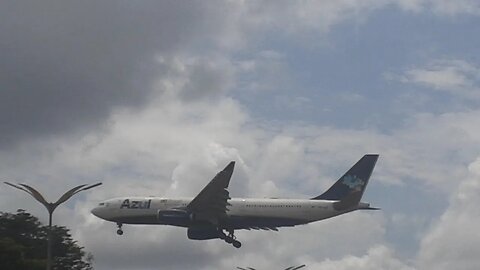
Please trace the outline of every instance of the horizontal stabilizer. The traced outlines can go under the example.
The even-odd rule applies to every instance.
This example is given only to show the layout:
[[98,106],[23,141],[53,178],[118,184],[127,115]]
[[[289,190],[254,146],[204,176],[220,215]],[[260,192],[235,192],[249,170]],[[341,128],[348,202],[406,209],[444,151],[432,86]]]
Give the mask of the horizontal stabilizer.
[[373,207],[370,207],[366,208],[358,208],[361,210],[381,210],[381,208]]

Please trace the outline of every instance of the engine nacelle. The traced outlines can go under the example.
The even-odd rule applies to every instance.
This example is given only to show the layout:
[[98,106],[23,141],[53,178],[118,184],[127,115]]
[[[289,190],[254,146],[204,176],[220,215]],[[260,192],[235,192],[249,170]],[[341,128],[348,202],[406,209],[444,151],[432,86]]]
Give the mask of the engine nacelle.
[[169,210],[162,210],[158,211],[158,222],[161,224],[165,224],[179,226],[185,227],[189,225],[190,223],[189,215],[186,211],[179,209],[171,209]]
[[174,218],[181,219],[187,219],[189,218],[189,214],[186,211],[178,209],[170,209],[168,210],[162,210],[158,211],[158,218],[160,219],[165,218],[169,218],[176,219]]
[[217,228],[212,226],[193,226],[188,228],[187,233],[188,238],[194,240],[203,240],[214,239],[219,238],[220,234]]

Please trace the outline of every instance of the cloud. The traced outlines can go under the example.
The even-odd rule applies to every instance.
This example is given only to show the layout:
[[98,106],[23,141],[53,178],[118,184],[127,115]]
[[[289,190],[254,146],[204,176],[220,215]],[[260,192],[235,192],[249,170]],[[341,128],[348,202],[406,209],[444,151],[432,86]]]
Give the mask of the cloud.
[[[470,125],[478,116],[478,112],[454,113],[442,115],[421,115],[412,119],[410,124],[388,135],[372,130],[355,130],[288,124],[259,123],[253,120],[239,102],[222,94],[216,99],[185,103],[180,95],[170,95],[167,91],[152,99],[144,109],[133,114],[130,110],[115,110],[110,119],[111,125],[107,132],[92,131],[84,137],[43,140],[42,144],[30,143],[14,150],[3,150],[0,156],[0,167],[5,177],[17,177],[35,186],[41,185],[48,198],[59,196],[65,187],[87,182],[102,180],[103,186],[81,195],[56,213],[55,222],[69,226],[80,243],[96,256],[96,266],[103,269],[155,269],[160,263],[171,269],[223,269],[233,266],[242,266],[247,261],[265,269],[304,263],[328,267],[349,267],[352,263],[379,268],[410,267],[408,263],[403,263],[385,243],[389,214],[360,212],[300,227],[282,229],[280,233],[266,232],[237,232],[244,245],[240,253],[220,241],[197,242],[186,239],[184,229],[159,226],[125,226],[125,238],[116,237],[114,224],[102,221],[88,212],[97,202],[109,197],[140,195],[175,196],[195,196],[208,181],[231,160],[238,161],[229,193],[236,198],[244,196],[306,198],[319,194],[329,186],[365,152],[379,152],[381,156],[370,185],[397,186],[396,192],[402,192],[401,184],[418,185],[422,183],[435,187],[427,192],[446,194],[452,189],[456,189],[467,172],[463,162],[479,151],[471,145],[478,145],[478,127]],[[44,217],[44,211],[31,200],[25,200],[25,196],[4,189],[0,191],[0,204],[8,206],[12,212],[19,206]],[[428,255],[421,255],[422,265],[429,263]],[[185,254],[190,260],[180,260],[175,254]],[[386,202],[376,199],[372,203],[380,206]],[[408,198],[421,204],[422,198]],[[430,245],[425,245],[424,252],[428,252]],[[125,254],[136,260],[127,260]]]
[[[192,13],[191,20],[174,20],[169,14],[190,12],[180,5],[175,4],[131,6],[126,3],[97,4],[94,8],[86,3],[71,3],[50,1],[46,3],[7,1],[0,12],[1,21],[0,34],[6,38],[0,44],[1,63],[0,122],[4,130],[0,138],[0,145],[5,146],[24,138],[32,139],[40,135],[61,134],[65,131],[100,128],[114,106],[140,107],[150,95],[149,79],[152,74],[149,56],[156,50],[171,50],[189,40],[193,34],[188,29],[195,29],[196,13]],[[178,30],[167,26],[175,21],[179,24]]]
[[[370,185],[382,183],[389,185],[410,181],[414,185],[424,181],[446,190],[457,187],[463,173],[462,160],[468,160],[476,149],[463,149],[453,161],[451,151],[462,145],[476,145],[477,128],[468,124],[478,116],[473,113],[418,117],[406,128],[387,136],[372,130],[359,131],[299,125],[260,125],[252,120],[237,101],[227,97],[190,103],[185,107],[180,96],[165,96],[150,101],[149,106],[134,114],[127,110],[118,110],[112,115],[110,131],[102,134],[94,130],[80,141],[67,138],[26,145],[24,150],[1,154],[1,169],[5,176],[18,176],[35,186],[42,184],[51,187],[45,191],[50,199],[61,193],[64,187],[94,180],[104,181],[103,186],[80,196],[68,206],[59,208],[54,221],[72,227],[75,238],[96,256],[96,266],[103,269],[154,269],[160,264],[171,269],[224,269],[228,267],[241,266],[247,261],[262,269],[306,263],[310,266],[349,268],[354,262],[365,267],[409,269],[410,265],[397,258],[384,241],[388,229],[385,217],[379,212],[358,212],[333,219],[291,229],[282,229],[280,233],[266,232],[237,232],[244,244],[244,248],[239,252],[219,241],[196,242],[186,239],[184,229],[159,226],[125,226],[125,238],[119,238],[115,233],[115,225],[98,219],[88,212],[96,202],[110,197],[136,195],[193,196],[220,170],[231,160],[236,160],[237,164],[230,190],[232,196],[289,197],[307,197],[317,195],[331,184],[365,152],[379,152],[381,157]],[[19,194],[1,189],[1,203],[12,208],[23,207],[43,217],[44,211],[31,200],[26,200]],[[421,266],[430,264],[429,253],[438,254],[429,244],[422,244]],[[435,233],[423,243],[437,242]],[[454,144],[445,144],[446,138],[457,138]],[[176,254],[188,256],[189,260],[179,260]],[[39,155],[31,156],[31,152],[42,153],[43,158],[38,159]],[[127,260],[125,254],[136,260]],[[373,201],[380,206],[383,201]]]
[[321,262],[317,262],[311,263],[307,261],[306,263],[310,269],[339,270],[348,270],[352,269],[359,270],[367,269],[376,270],[413,270],[414,268],[405,263],[400,259],[396,258],[393,251],[387,247],[382,245],[376,245],[369,249],[367,254],[363,256],[347,256],[338,260],[332,260],[328,259]]
[[274,50],[267,50],[256,53],[250,57],[236,61],[235,66],[237,81],[236,87],[242,99],[246,99],[250,96],[256,97],[263,94],[271,94],[283,90],[287,90],[292,88],[292,78],[286,56]]
[[[13,146],[20,141],[83,131],[94,128],[104,128],[113,109],[120,107],[138,109],[152,97],[152,83],[161,68],[155,62],[155,55],[159,54],[170,59],[178,59],[177,55],[191,55],[189,63],[185,63],[190,76],[183,93],[186,100],[205,95],[199,93],[218,93],[217,83],[229,83],[221,76],[215,76],[220,69],[226,77],[233,76],[230,60],[221,53],[228,55],[237,52],[247,52],[265,40],[265,34],[274,31],[285,38],[301,41],[310,38],[316,39],[329,32],[334,26],[346,21],[362,21],[374,11],[386,6],[390,2],[368,1],[307,1],[297,2],[285,1],[281,4],[270,2],[230,1],[205,1],[194,3],[172,2],[148,2],[133,6],[129,2],[75,3],[48,1],[43,3],[7,1],[0,12],[0,34],[6,38],[0,43],[0,85],[3,89],[0,93],[0,124],[4,131],[0,137],[0,147]],[[461,1],[399,1],[400,6],[432,6],[437,13],[445,14],[478,13],[478,2],[465,0]],[[453,79],[461,79],[456,71],[448,73]],[[423,78],[429,74],[411,74]],[[196,89],[196,83],[202,84],[204,88]],[[218,56],[206,59],[216,51]],[[202,54],[208,57],[197,57]]]
[[404,83],[417,84],[432,90],[444,92],[463,99],[480,99],[480,89],[478,86],[480,79],[478,75],[480,70],[476,65],[462,60],[437,60],[432,62],[425,67],[409,69],[403,75],[398,76],[387,74],[386,79],[396,79]]
[[[291,244],[297,248],[302,243],[301,253],[313,255],[320,250],[333,256],[338,252],[359,252],[379,240],[384,231],[382,217],[361,213],[336,219],[325,223],[293,229],[284,229],[281,234],[262,232],[239,232],[238,236],[248,248],[247,254],[237,254],[221,241],[198,242],[186,240],[185,229],[141,226],[125,226],[125,239],[119,239],[115,234],[114,225],[91,216],[88,211],[93,207],[92,203],[109,197],[128,195],[146,195],[194,196],[205,185],[208,180],[230,160],[238,160],[230,191],[232,196],[247,196],[254,193],[260,196],[278,195],[274,190],[258,190],[267,177],[282,188],[283,195],[296,193],[288,188],[289,176],[298,169],[294,166],[300,161],[291,158],[295,154],[302,158],[303,144],[299,144],[298,139],[284,136],[273,136],[263,130],[248,127],[236,102],[225,98],[210,104],[196,103],[186,111],[181,103],[169,102],[160,106],[166,100],[160,99],[140,115],[117,114],[111,132],[97,144],[86,149],[82,142],[65,147],[63,152],[57,154],[56,160],[62,160],[59,171],[68,171],[64,168],[85,172],[84,178],[95,178],[98,173],[102,174],[104,184],[102,188],[88,194],[86,198],[75,203],[75,220],[60,215],[58,221],[76,224],[75,235],[97,258],[97,266],[103,269],[126,269],[134,267],[141,269],[153,269],[160,263],[172,269],[223,269],[228,265],[239,265],[244,259],[264,250],[265,246],[281,266],[295,260],[295,253],[291,253]],[[340,245],[334,250],[328,245],[329,241],[319,243],[314,237],[307,244],[301,235],[327,234],[338,242],[347,243],[355,239],[355,245]],[[180,253],[189,255],[190,260],[178,260],[173,256],[181,250],[190,250]],[[131,260],[125,260],[123,253],[136,258],[135,263]],[[257,260],[261,266],[269,261]],[[212,105],[217,106],[215,111],[209,110]],[[262,145],[264,139],[273,141]],[[276,168],[276,174],[272,175],[272,168]],[[98,235],[103,235],[100,242]],[[193,123],[187,120],[192,117]]]
[[[276,28],[287,29],[292,34],[306,27],[315,31],[325,31],[336,23],[368,9],[370,5],[353,3],[349,1],[325,1],[319,5],[316,1],[308,1],[302,4],[286,1],[284,6],[276,3],[205,1],[194,3],[172,2],[147,2],[140,5],[113,1],[98,3],[68,3],[60,1],[48,1],[41,4],[35,1],[22,2],[6,1],[0,13],[0,34],[5,37],[0,44],[0,56],[3,60],[0,64],[0,121],[3,131],[0,137],[0,147],[11,147],[23,140],[32,140],[78,132],[85,134],[91,129],[108,128],[106,121],[115,108],[139,109],[153,96],[152,85],[162,72],[176,72],[185,79],[181,95],[187,101],[210,94],[215,95],[228,88],[234,73],[231,62],[225,55],[244,49],[247,45],[260,39],[265,32]],[[163,62],[154,61],[158,55],[162,55]],[[178,66],[164,67],[177,61]]]
[[445,0],[430,0],[430,4],[433,8],[434,12],[438,14],[443,14],[452,16],[464,14],[476,15],[480,15],[480,5],[478,1],[470,0],[451,1]]
[[[245,250],[241,252],[236,252],[219,260],[217,269],[228,269],[236,266],[245,267],[252,267],[269,270],[282,269],[292,265],[308,264],[310,269],[314,269],[314,263],[321,261],[326,257],[336,257],[343,253],[354,254],[360,254],[381,239],[384,233],[383,218],[380,213],[371,215],[365,213],[355,213],[316,223],[292,228],[282,228],[279,233],[256,231],[242,232],[238,234],[244,241]],[[333,241],[337,245],[331,245]]]
[[478,255],[478,251],[480,247],[480,239],[478,236],[478,224],[480,224],[480,212],[478,209],[479,200],[478,195],[480,191],[480,158],[478,158],[468,166],[469,174],[461,183],[451,197],[450,206],[425,236],[421,243],[421,249],[419,253],[418,264],[419,269],[449,269],[453,268],[460,269],[476,269],[480,262]]
[[471,15],[480,15],[480,5],[478,1],[472,0],[461,0],[457,1],[439,0],[395,0],[394,2],[400,7],[405,10],[409,11],[418,12],[428,12],[430,11],[439,16],[448,16]]
[[[420,122],[409,133],[389,138],[371,131],[359,131],[328,129],[301,126],[297,128],[285,127],[272,133],[265,127],[252,126],[249,117],[234,100],[223,98],[209,102],[197,102],[185,107],[181,101],[159,98],[143,111],[133,115],[127,111],[115,112],[109,133],[97,138],[95,132],[80,141],[51,142],[48,146],[29,145],[30,150],[53,149],[49,159],[27,163],[25,157],[20,157],[26,169],[25,177],[34,181],[32,185],[38,184],[37,175],[56,176],[48,181],[53,188],[46,191],[50,195],[59,194],[63,186],[93,179],[100,179],[105,183],[102,187],[85,194],[76,201],[73,209],[65,208],[56,214],[56,221],[73,228],[76,239],[96,256],[96,266],[105,269],[153,269],[160,263],[172,269],[224,269],[228,266],[242,266],[246,260],[266,269],[273,269],[278,265],[289,265],[307,262],[311,265],[348,265],[358,260],[367,266],[392,267],[402,264],[392,255],[383,261],[377,261],[381,254],[389,254],[390,250],[372,248],[384,241],[386,225],[381,213],[360,212],[329,220],[292,229],[282,229],[281,233],[263,232],[239,232],[238,236],[244,243],[245,249],[239,254],[220,241],[198,242],[187,240],[184,229],[158,226],[125,226],[125,239],[115,235],[115,225],[95,218],[89,212],[96,202],[110,197],[134,195],[194,196],[212,176],[231,160],[237,160],[237,166],[230,190],[232,196],[305,197],[316,195],[326,188],[364,153],[372,149],[378,149],[382,156],[372,181],[383,182],[383,178],[394,177],[396,169],[423,160],[422,156],[414,155],[415,148],[405,147],[412,143],[404,138],[411,138],[424,123]],[[2,205],[21,206],[31,210],[33,202],[18,202],[15,194],[2,195]],[[440,159],[418,164],[418,170],[425,166],[434,170],[449,163]],[[23,167],[8,167],[3,165],[2,171],[9,175],[21,171]],[[438,131],[441,122],[432,117],[432,132]],[[189,260],[174,259],[177,253],[189,255]],[[413,177],[419,173],[409,168],[404,173]],[[298,258],[298,253],[307,256],[303,261]],[[125,260],[125,253],[136,260]],[[321,241],[316,237],[304,237],[322,234]],[[368,257],[359,256],[370,249]],[[403,161],[391,153],[401,154]],[[353,254],[344,258],[338,254]],[[425,177],[425,181],[438,180]],[[274,188],[265,185],[270,181]],[[454,178],[447,175],[445,181]],[[452,168],[452,163],[444,171]],[[332,242],[339,243],[334,248]],[[400,138],[396,145],[392,143]]]
[[[278,135],[264,127],[256,126],[238,102],[227,97],[185,104],[182,97],[165,93],[150,101],[145,109],[133,113],[129,110],[115,110],[110,119],[111,125],[107,132],[92,131],[81,139],[68,137],[43,140],[42,144],[31,143],[22,145],[23,149],[3,150],[0,156],[1,170],[6,177],[13,177],[37,187],[50,199],[59,195],[66,187],[85,182],[102,181],[104,185],[77,197],[56,212],[54,222],[72,228],[75,238],[96,256],[96,267],[104,269],[154,269],[160,264],[171,269],[223,269],[227,266],[239,265],[247,258],[253,258],[267,246],[271,255],[281,265],[288,265],[295,260],[296,254],[291,252],[292,242],[296,249],[303,243],[302,253],[314,256],[317,251],[334,256],[338,253],[360,252],[381,239],[384,232],[382,217],[361,213],[335,219],[329,222],[292,229],[284,229],[281,234],[265,232],[239,232],[238,237],[249,247],[245,253],[239,253],[221,241],[194,242],[186,238],[184,229],[153,226],[125,226],[125,238],[119,238],[115,233],[115,225],[92,216],[89,211],[98,201],[112,197],[138,195],[175,196],[195,196],[208,181],[231,160],[237,160],[235,173],[230,188],[231,195],[235,197],[256,195],[272,197],[282,195],[291,197],[303,192],[299,179],[308,176],[316,192],[308,191],[307,195],[316,195],[322,191],[322,185],[330,185],[333,180],[326,177],[317,179],[320,169],[311,170],[319,159],[306,160],[305,150],[310,148],[295,134]],[[18,207],[26,209],[43,218],[45,212],[31,200],[25,200],[26,194],[19,194],[3,188],[0,192],[1,205],[9,206],[4,210],[13,211]],[[319,242],[313,237],[306,243],[302,235],[328,235],[331,240]],[[354,239],[355,245],[340,245],[334,250],[327,244],[333,240],[348,244]],[[257,259],[258,264],[273,268],[269,261]],[[269,181],[278,189],[271,189],[265,184]],[[176,255],[188,256],[188,260],[180,260]]]
[[231,88],[235,81],[235,67],[227,58],[217,55],[207,55],[200,57],[182,55],[168,56],[157,55],[156,59],[157,65],[157,71],[160,76],[156,79],[155,86],[158,92],[165,92],[170,97],[174,96],[179,97],[182,101],[187,102],[197,101],[206,98],[212,99],[223,96],[227,90]]
[[[0,45],[0,88],[0,125],[3,131],[0,137],[0,147],[15,146],[19,141],[75,133],[88,133],[88,129],[103,129],[112,111],[118,108],[141,109],[152,96],[152,83],[160,76],[165,64],[156,62],[156,55],[167,55],[172,59],[178,59],[189,74],[183,93],[186,100],[209,94],[214,94],[225,88],[222,84],[229,82],[228,62],[221,57],[205,58],[210,56],[209,51],[218,51],[220,38],[225,38],[230,30],[229,17],[217,10],[224,8],[229,13],[233,12],[229,3],[206,2],[190,3],[149,1],[137,6],[127,2],[108,1],[100,3],[49,1],[41,3],[34,1],[21,2],[8,1],[3,4],[0,13],[0,33],[4,38]],[[206,57],[181,57],[196,49],[199,56],[205,53]],[[220,77],[216,72],[220,68],[222,72]],[[200,50],[201,45],[209,49]],[[197,82],[203,88],[196,88]]]

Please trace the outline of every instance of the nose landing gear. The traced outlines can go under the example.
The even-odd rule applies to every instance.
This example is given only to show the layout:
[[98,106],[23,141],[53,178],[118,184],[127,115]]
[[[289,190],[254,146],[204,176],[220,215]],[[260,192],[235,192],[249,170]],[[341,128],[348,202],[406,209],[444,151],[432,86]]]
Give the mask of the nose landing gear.
[[118,228],[117,233],[119,235],[123,235],[122,225],[124,224],[120,223],[117,223]]

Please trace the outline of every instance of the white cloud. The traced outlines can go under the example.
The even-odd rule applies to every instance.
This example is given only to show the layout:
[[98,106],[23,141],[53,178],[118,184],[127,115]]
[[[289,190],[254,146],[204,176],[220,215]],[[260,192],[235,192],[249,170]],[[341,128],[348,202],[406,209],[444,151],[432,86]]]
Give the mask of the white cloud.
[[156,89],[161,92],[169,98],[178,97],[185,101],[194,101],[204,99],[213,99],[222,96],[231,88],[235,81],[235,67],[225,56],[217,55],[206,55],[199,57],[179,54],[171,56],[156,55],[157,71],[160,75],[156,82]]
[[419,269],[452,269],[452,268],[465,270],[472,269],[477,269],[480,262],[478,255],[480,248],[480,235],[478,229],[480,222],[480,211],[478,207],[480,200],[478,195],[480,191],[480,158],[478,158],[469,165],[469,175],[464,179],[456,190],[451,198],[450,206],[421,242],[421,249],[419,253],[418,263]]
[[466,99],[480,99],[480,89],[478,85],[480,81],[480,69],[473,64],[462,60],[437,60],[432,62],[424,67],[407,70],[403,75],[399,76],[389,74],[385,75],[387,79],[397,79],[404,83],[418,84],[427,87],[432,90],[445,92],[458,97]]
[[[308,43],[297,42],[297,43],[310,46],[312,43],[312,33],[316,37],[324,35],[330,31],[332,27],[345,21],[351,21],[362,22],[372,11],[385,6],[388,2],[377,1],[369,0],[365,1],[333,0],[323,0],[321,1],[309,0],[303,1],[230,1],[225,4],[212,6],[212,9],[216,10],[225,16],[222,21],[223,31],[218,36],[219,44],[228,50],[237,50],[243,48],[248,45],[248,42],[255,42],[263,39],[263,34],[273,31],[281,38],[290,37],[294,37],[302,41],[308,40]],[[320,41],[315,37],[315,44]]]
[[302,96],[295,96],[279,95],[274,98],[273,102],[275,106],[276,107],[281,111],[291,111],[298,112],[307,111],[313,108],[312,100],[306,97]]
[[[198,242],[187,240],[184,229],[159,226],[126,226],[124,239],[115,235],[115,225],[95,218],[89,212],[96,202],[110,197],[134,195],[194,196],[229,160],[236,160],[237,164],[230,190],[233,196],[287,197],[307,197],[319,194],[366,152],[379,152],[381,157],[372,179],[375,183],[398,184],[408,180],[413,185],[424,183],[437,187],[429,191],[448,194],[451,189],[456,189],[467,172],[463,161],[471,159],[473,154],[478,152],[479,129],[471,124],[478,118],[479,112],[418,116],[408,125],[389,135],[382,134],[374,130],[346,130],[313,126],[271,125],[260,125],[252,120],[239,103],[225,96],[211,101],[185,102],[174,96],[151,100],[148,108],[138,112],[118,111],[113,115],[108,131],[100,134],[93,132],[86,137],[23,145],[26,149],[0,155],[3,175],[19,175],[34,186],[49,184],[50,189],[44,191],[50,199],[61,193],[65,187],[85,182],[103,181],[105,185],[78,197],[73,206],[61,207],[56,214],[54,222],[72,227],[76,239],[96,256],[97,267],[104,269],[153,269],[160,263],[173,269],[224,269],[228,266],[241,266],[247,260],[264,269],[274,269],[278,266],[306,263],[313,266],[349,268],[355,262],[364,267],[391,268],[408,266],[393,255],[392,250],[384,247],[384,236],[388,227],[381,212],[357,212],[330,220],[295,228],[282,229],[280,233],[264,232],[239,232],[238,236],[245,244],[240,254],[221,241]],[[12,212],[18,206],[44,217],[44,211],[24,195],[2,189],[0,199]],[[428,265],[439,252],[429,243],[437,243],[444,229],[433,230],[423,242],[419,266]],[[459,198],[473,196],[461,184]],[[180,253],[189,256],[190,260],[181,260],[174,256]],[[469,228],[479,225],[480,221],[473,219]],[[32,152],[42,154],[45,158],[32,157]],[[469,246],[474,248],[479,244],[472,239]],[[126,253],[135,261],[125,259]],[[464,226],[464,222],[453,227]],[[463,216],[455,220],[462,221]]]
[[443,0],[392,0],[403,9],[408,11],[419,12],[432,12],[437,15],[442,16],[455,16],[468,14],[471,15],[480,15],[480,3],[475,0],[459,0],[455,1]]
[[279,233],[256,231],[242,232],[238,234],[244,241],[245,252],[235,253],[220,260],[218,270],[231,268],[237,266],[244,267],[248,266],[268,270],[282,269],[292,265],[308,264],[310,269],[318,269],[313,266],[315,262],[321,261],[326,257],[335,258],[341,256],[338,254],[362,254],[372,246],[381,241],[385,231],[383,218],[380,212],[373,213],[357,212],[321,222],[293,228],[281,228]]
[[[324,0],[320,1],[310,0],[303,1],[231,1],[226,4],[215,7],[225,15],[228,20],[224,20],[222,35],[219,35],[220,44],[224,44],[226,48],[245,48],[249,41],[255,42],[262,39],[262,35],[267,32],[276,31],[278,36],[293,37],[305,46],[311,46],[313,41],[317,46],[320,41],[319,37],[329,33],[333,27],[347,21],[357,23],[363,23],[371,13],[391,5],[397,6],[406,11],[421,12],[431,12],[439,16],[480,15],[480,5],[478,1],[470,0],[451,1],[447,0],[400,0],[378,1],[371,0],[361,1],[339,0]],[[316,38],[312,41],[312,34]]]
[[332,260],[328,259],[320,262],[306,262],[310,270],[311,269],[334,270],[413,270],[413,267],[405,263],[400,259],[396,258],[393,251],[387,247],[382,245],[375,245],[368,250],[368,253],[363,256],[354,256],[350,255],[338,260]]
[[[234,101],[226,98],[212,104],[197,103],[185,109],[182,103],[153,103],[151,107],[138,115],[117,114],[110,135],[103,138],[102,142],[89,150],[88,156],[72,162],[69,157],[76,156],[81,146],[74,146],[57,157],[69,167],[79,162],[77,170],[91,163],[111,169],[107,172],[103,187],[77,204],[76,225],[76,237],[97,256],[98,267],[110,269],[130,268],[151,269],[160,262],[175,269],[196,269],[200,267],[215,269],[223,269],[228,265],[240,263],[257,252],[267,252],[281,264],[286,264],[295,259],[296,253],[291,253],[291,248],[300,249],[303,255],[318,251],[333,256],[339,252],[358,253],[380,240],[384,232],[382,219],[366,213],[354,214],[323,223],[292,229],[284,229],[280,234],[264,232],[239,232],[238,236],[249,251],[246,255],[238,255],[221,241],[195,242],[186,239],[185,230],[160,227],[126,226],[125,239],[114,235],[114,225],[91,217],[87,210],[93,206],[90,202],[109,197],[136,194],[194,196],[219,169],[232,159],[239,161],[230,187],[231,195],[252,194],[260,196],[279,195],[272,190],[261,188],[268,178],[281,188],[283,195],[298,193],[288,187],[297,177],[291,174],[300,171],[298,166],[304,159],[305,145],[297,138],[273,135],[266,131],[245,127],[245,116]],[[186,261],[165,260],[172,257],[174,251],[189,250],[186,254],[193,259]],[[333,240],[320,242],[313,237],[307,242],[302,235],[326,235]],[[135,264],[120,255],[126,253],[137,259]],[[271,262],[258,259],[258,263],[274,269]],[[327,244],[334,240],[343,244],[334,249]],[[214,264],[213,258],[226,258]],[[119,167],[124,169],[119,173],[115,172]],[[319,193],[318,183],[314,183]],[[194,259],[199,261],[192,266]],[[98,234],[103,236],[99,242]],[[215,104],[215,110],[209,109]],[[349,245],[353,241],[357,244]]]
[[425,2],[425,0],[398,0],[394,2],[401,8],[408,11],[416,12],[420,12],[422,9]]
[[452,16],[457,15],[463,14],[480,15],[480,3],[475,0],[461,0],[457,1],[441,0],[430,0],[430,4],[433,8],[434,12],[438,14],[443,14]]
[[277,91],[282,89],[286,89],[290,90],[293,87],[292,80],[288,64],[284,55],[276,51],[269,50],[267,51],[261,51],[252,56],[254,57],[239,60],[235,63],[237,80],[237,87],[241,95],[249,95],[257,93],[261,93]]
[[[329,185],[334,181],[327,176],[318,180],[319,170],[316,163],[320,158],[309,160],[305,157],[305,150],[309,148],[299,136],[278,135],[267,129],[252,125],[247,115],[236,101],[225,97],[214,101],[186,102],[174,97],[152,100],[149,107],[140,112],[118,111],[113,115],[108,132],[100,134],[93,132],[86,137],[60,140],[44,141],[40,144],[23,145],[29,150],[24,152],[4,153],[1,157],[2,173],[13,176],[22,170],[22,179],[34,186],[47,185],[53,188],[42,190],[50,198],[60,194],[65,187],[85,182],[103,181],[103,186],[77,197],[66,207],[61,207],[55,214],[54,222],[72,228],[75,238],[96,256],[96,267],[103,269],[154,269],[160,264],[171,269],[223,269],[227,266],[240,265],[246,259],[255,257],[259,265],[266,265],[265,269],[274,269],[276,264],[288,265],[298,256],[292,249],[316,257],[317,250],[334,257],[339,253],[359,253],[381,240],[384,230],[384,223],[380,214],[357,213],[334,219],[330,221],[291,229],[282,229],[281,233],[263,232],[239,232],[238,236],[244,243],[246,254],[236,252],[233,248],[220,241],[199,242],[187,240],[184,229],[159,226],[125,226],[125,237],[118,237],[115,233],[115,224],[102,221],[88,213],[95,203],[106,198],[131,195],[144,195],[193,196],[221,169],[231,160],[236,160],[237,164],[230,190],[232,196],[256,195],[262,197],[302,195],[301,178],[308,177],[316,191],[308,191],[308,195],[316,195],[323,190],[322,185]],[[45,213],[33,200],[24,200],[27,195],[1,190],[0,201],[11,211],[20,206],[43,218]],[[262,259],[255,255],[264,252],[271,255],[277,262]],[[32,152],[44,153],[49,158],[39,159],[30,156]],[[328,244],[333,241],[343,244],[333,248]],[[322,235],[322,242],[316,236],[305,239],[305,235]],[[181,260],[177,255],[187,256],[189,260]],[[278,188],[271,190],[268,181]],[[214,258],[224,258],[218,261]]]

